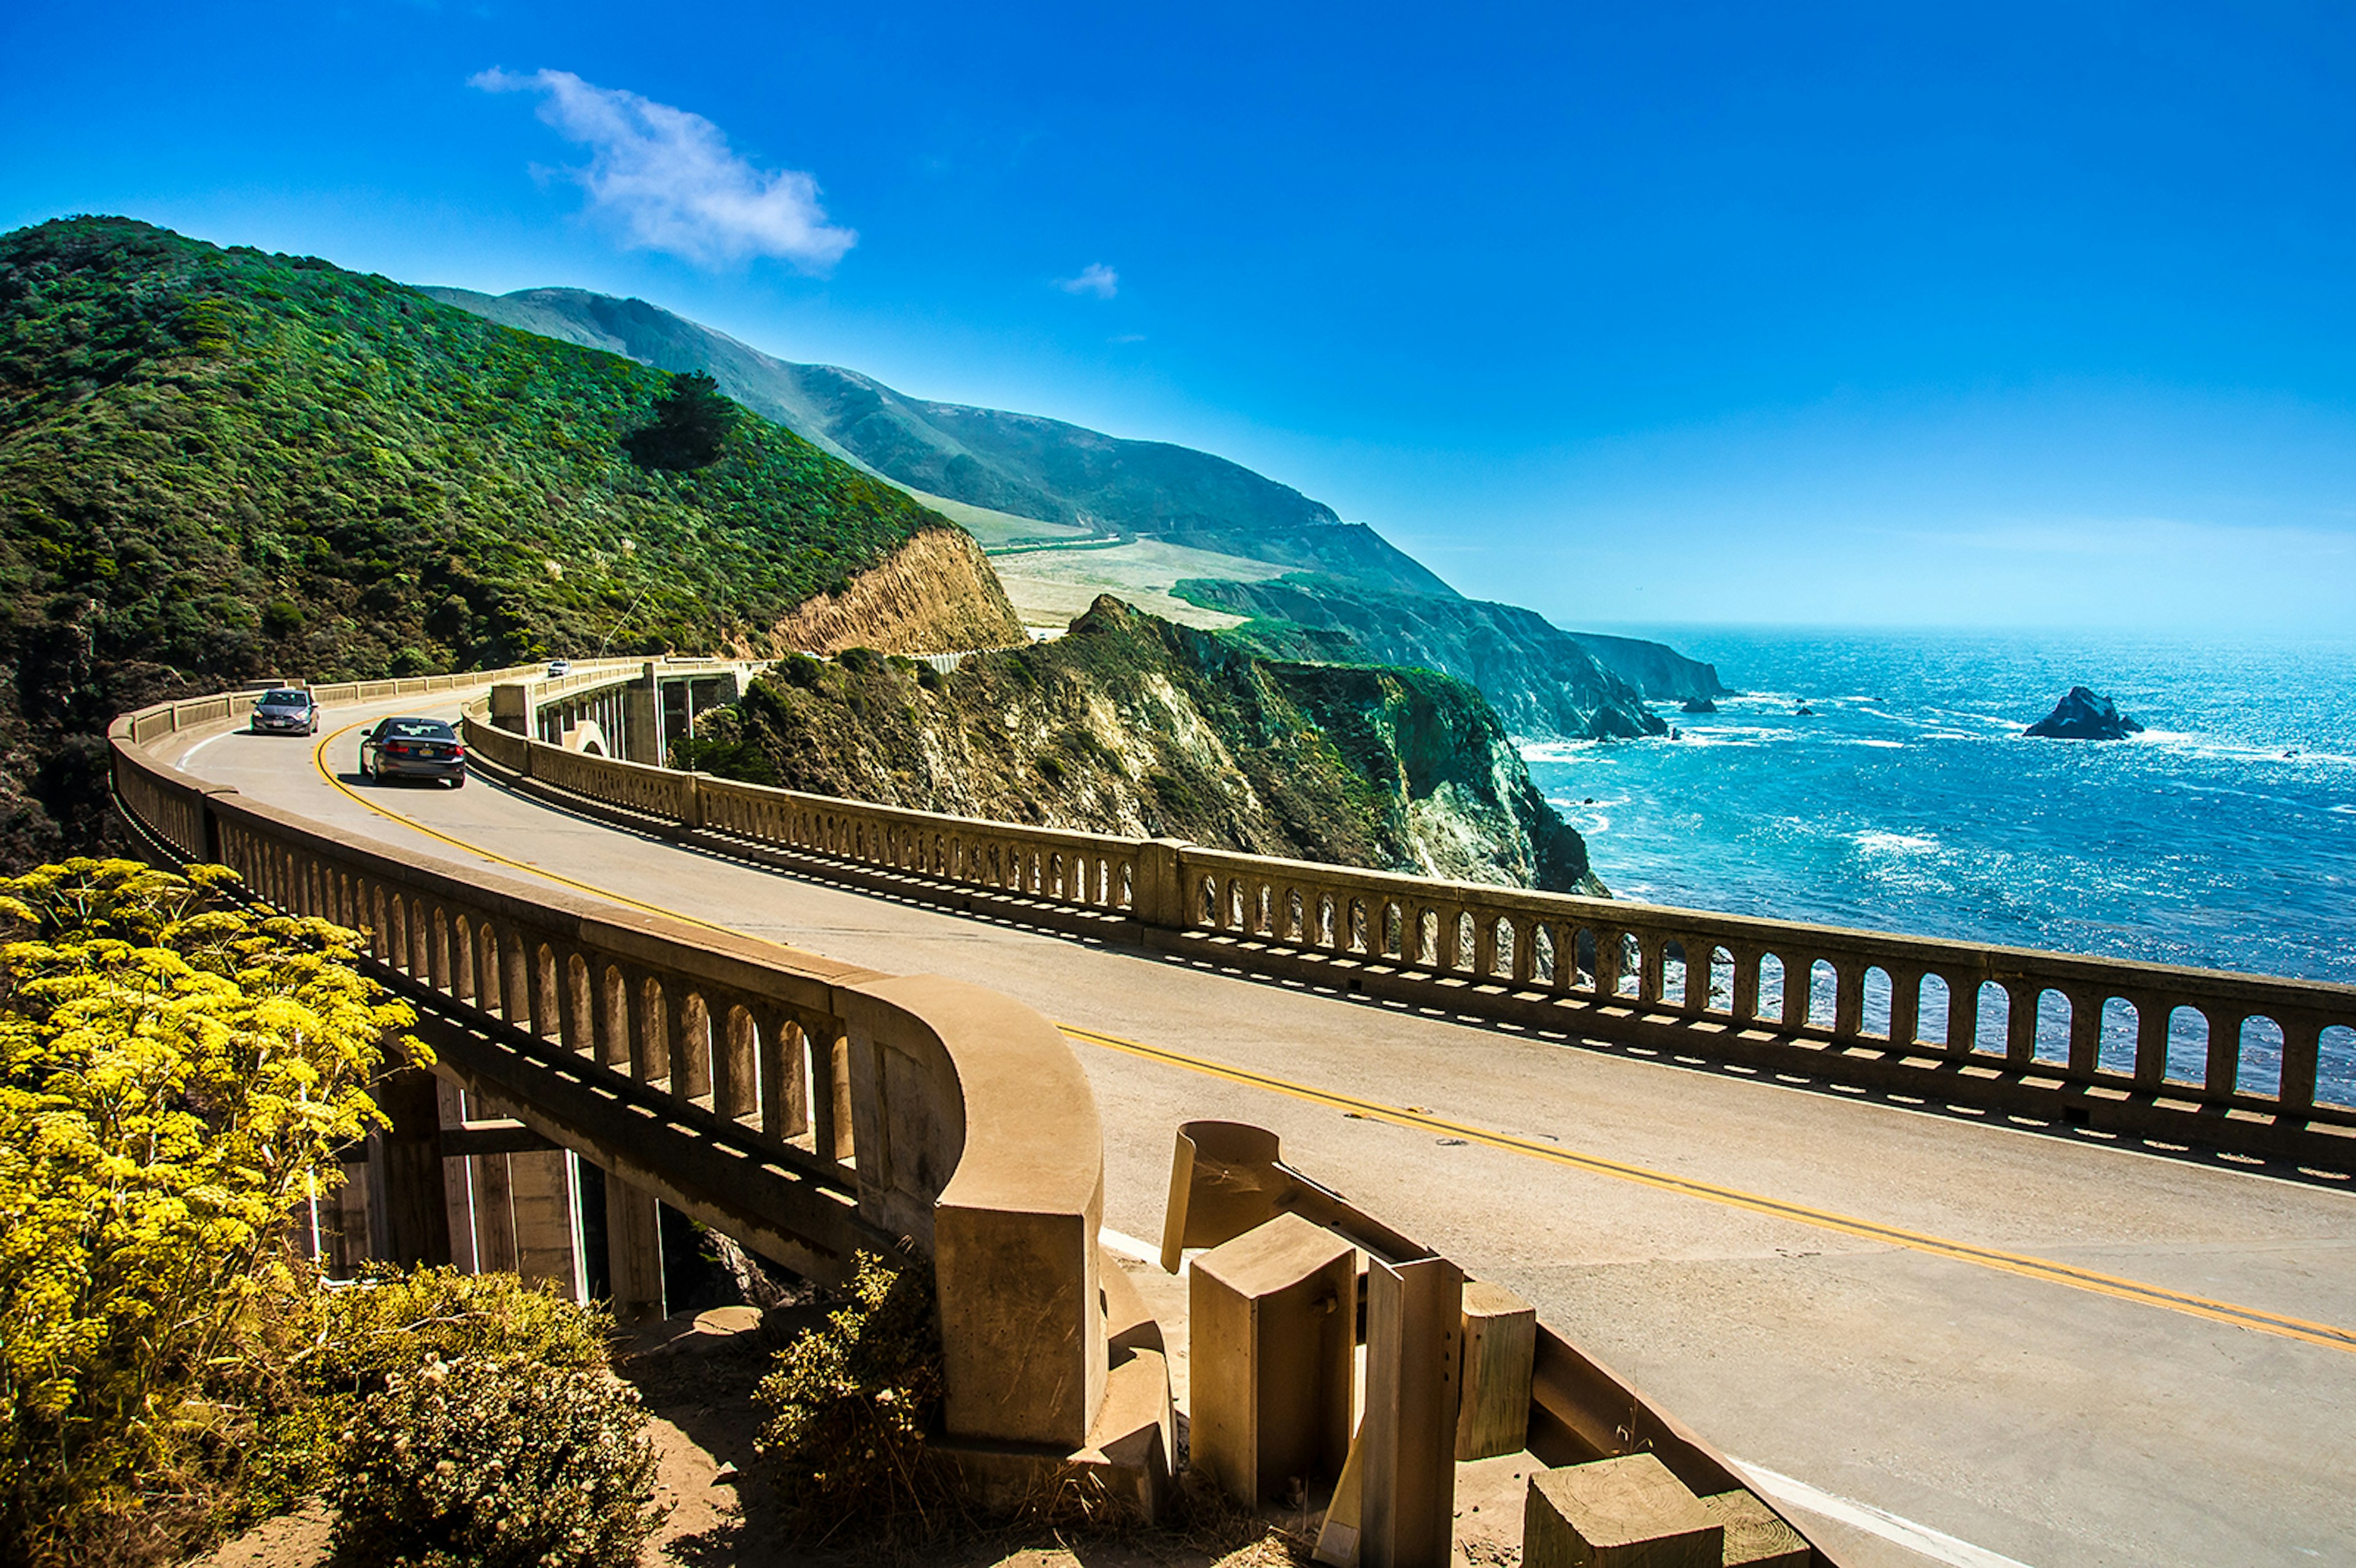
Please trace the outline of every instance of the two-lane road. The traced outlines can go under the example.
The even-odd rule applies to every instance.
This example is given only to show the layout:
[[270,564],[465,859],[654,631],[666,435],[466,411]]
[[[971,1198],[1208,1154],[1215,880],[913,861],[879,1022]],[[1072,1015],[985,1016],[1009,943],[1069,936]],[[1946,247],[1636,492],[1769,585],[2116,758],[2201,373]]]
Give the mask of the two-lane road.
[[[1740,1460],[1955,1538],[1932,1553],[1956,1563],[2254,1565],[2356,1562],[2356,1193],[1862,1102],[1305,992],[803,880],[595,824],[477,781],[464,792],[359,784],[353,724],[391,707],[334,712],[319,743],[227,735],[198,743],[188,771],[416,855],[526,872],[895,973],[937,973],[995,987],[1069,1026],[1104,1106],[1109,1225],[1157,1237],[1173,1127],[1189,1117],[1232,1116],[1280,1131],[1290,1159],[1396,1224],[1535,1300],[1547,1317]],[[1879,1538],[1832,1525],[1825,1538],[1858,1564],[1923,1562]]]

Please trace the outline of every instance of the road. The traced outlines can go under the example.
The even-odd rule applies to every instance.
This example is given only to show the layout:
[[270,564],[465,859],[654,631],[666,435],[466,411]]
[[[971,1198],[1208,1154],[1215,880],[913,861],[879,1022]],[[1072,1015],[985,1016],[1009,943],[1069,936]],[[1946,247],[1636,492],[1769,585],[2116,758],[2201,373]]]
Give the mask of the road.
[[182,763],[190,773],[418,855],[539,874],[894,973],[934,973],[995,987],[1068,1026],[1151,1049],[1156,1056],[1074,1038],[1104,1109],[1109,1227],[1156,1239],[1176,1124],[1205,1115],[1251,1121],[1280,1132],[1288,1160],[1411,1234],[1534,1300],[1545,1317],[1740,1461],[1815,1488],[1826,1542],[1854,1564],[2244,1565],[2356,1562],[2356,1191],[2042,1136],[1321,995],[812,882],[613,829],[476,781],[466,791],[359,785],[353,726],[381,707],[332,712],[319,742],[238,733],[198,741]]

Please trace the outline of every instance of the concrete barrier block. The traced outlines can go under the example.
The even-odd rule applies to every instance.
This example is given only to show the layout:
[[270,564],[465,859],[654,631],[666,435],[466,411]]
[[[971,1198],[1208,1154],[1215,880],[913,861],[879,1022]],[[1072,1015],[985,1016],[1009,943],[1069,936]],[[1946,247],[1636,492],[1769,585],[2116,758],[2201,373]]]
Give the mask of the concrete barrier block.
[[1739,1489],[1701,1498],[1704,1510],[1725,1530],[1722,1568],[1808,1568],[1813,1557],[1809,1543],[1761,1499],[1747,1490]]
[[1355,1355],[1355,1249],[1345,1240],[1288,1213],[1196,1257],[1190,1282],[1191,1460],[1228,1495],[1252,1505],[1284,1495],[1290,1477],[1334,1480],[1349,1453]]
[[1533,1474],[1526,1497],[1523,1544],[1525,1568],[1723,1568],[1725,1529],[1653,1454],[1642,1453]]

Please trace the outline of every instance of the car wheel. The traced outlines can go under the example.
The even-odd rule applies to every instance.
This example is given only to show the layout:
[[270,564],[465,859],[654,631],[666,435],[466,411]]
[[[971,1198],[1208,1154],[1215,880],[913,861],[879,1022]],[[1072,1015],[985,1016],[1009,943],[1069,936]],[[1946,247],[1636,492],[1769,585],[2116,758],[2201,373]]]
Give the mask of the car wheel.
[[464,776],[460,775],[451,780],[453,788],[463,788],[466,781]]

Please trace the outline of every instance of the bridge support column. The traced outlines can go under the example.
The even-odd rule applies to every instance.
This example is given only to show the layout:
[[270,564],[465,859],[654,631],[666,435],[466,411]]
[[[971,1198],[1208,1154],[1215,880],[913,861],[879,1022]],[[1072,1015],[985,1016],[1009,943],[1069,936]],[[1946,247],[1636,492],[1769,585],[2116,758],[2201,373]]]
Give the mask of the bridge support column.
[[436,1080],[423,1068],[407,1067],[387,1076],[377,1087],[378,1103],[391,1125],[373,1139],[371,1238],[380,1259],[405,1265],[447,1265],[451,1261],[451,1240],[446,1208],[440,1137],[441,1117]]
[[616,1320],[626,1325],[660,1321],[667,1314],[658,1200],[608,1171],[605,1180],[605,1217],[613,1307]]
[[626,761],[658,765],[662,762],[662,717],[656,686],[650,677],[646,685],[627,688],[624,694],[623,745]]

